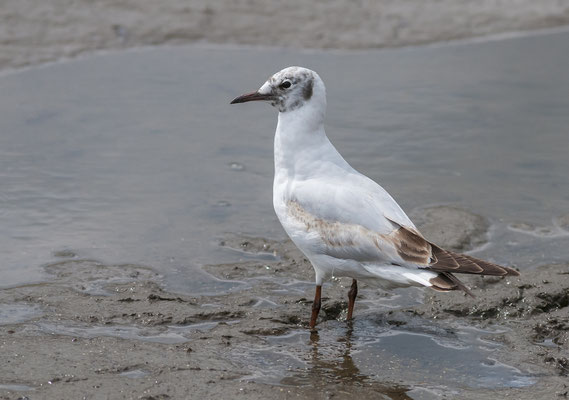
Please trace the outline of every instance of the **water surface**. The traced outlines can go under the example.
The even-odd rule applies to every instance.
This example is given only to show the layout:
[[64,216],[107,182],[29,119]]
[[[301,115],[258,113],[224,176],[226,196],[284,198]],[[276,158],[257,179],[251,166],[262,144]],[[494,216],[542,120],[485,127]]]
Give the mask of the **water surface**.
[[[300,64],[318,70],[328,86],[328,135],[351,164],[385,186],[406,210],[429,204],[454,204],[486,216],[494,223],[491,243],[480,254],[496,261],[528,268],[544,262],[569,260],[569,237],[552,223],[569,210],[569,34],[563,33],[493,42],[379,51],[348,52],[189,46],[156,48],[96,55],[0,76],[0,217],[1,287],[43,280],[42,265],[54,261],[56,252],[68,249],[80,255],[114,263],[129,262],[149,265],[163,273],[168,289],[197,294],[225,290],[233,285],[215,280],[200,271],[199,264],[237,261],[234,253],[217,245],[226,233],[285,238],[272,209],[272,141],[277,112],[264,104],[229,106],[229,101],[238,94],[258,88],[269,75],[285,66]],[[530,234],[508,228],[519,222],[550,227],[551,235]]]

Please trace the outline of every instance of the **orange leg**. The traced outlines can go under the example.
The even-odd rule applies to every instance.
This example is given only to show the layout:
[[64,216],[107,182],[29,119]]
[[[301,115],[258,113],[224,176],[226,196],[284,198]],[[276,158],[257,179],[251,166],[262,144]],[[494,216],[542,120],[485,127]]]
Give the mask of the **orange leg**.
[[312,311],[310,323],[309,325],[310,329],[314,329],[315,327],[317,318],[320,310],[321,304],[321,290],[322,288],[319,284],[316,288],[314,301],[312,307]]
[[351,320],[352,318],[354,306],[358,291],[357,286],[357,280],[353,279],[351,287],[348,293],[348,297],[349,301],[348,305],[347,320]]

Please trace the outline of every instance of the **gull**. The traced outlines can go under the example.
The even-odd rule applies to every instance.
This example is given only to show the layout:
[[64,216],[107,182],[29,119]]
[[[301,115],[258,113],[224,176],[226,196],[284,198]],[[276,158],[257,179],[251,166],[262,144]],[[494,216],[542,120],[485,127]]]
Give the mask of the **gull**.
[[231,104],[255,101],[267,101],[279,111],[274,143],[274,163],[273,204],[277,217],[290,238],[312,264],[315,272],[316,287],[309,328],[315,328],[321,305],[322,282],[333,276],[353,278],[348,295],[347,321],[352,319],[358,289],[357,279],[386,290],[400,287],[419,286],[441,291],[461,290],[473,297],[472,293],[453,273],[459,273],[501,276],[520,274],[514,269],[443,249],[425,238],[388,192],[375,182],[350,166],[331,143],[323,129],[327,103],[325,84],[316,72],[306,68],[293,66],[284,69],[271,76],[257,91],[234,98]]

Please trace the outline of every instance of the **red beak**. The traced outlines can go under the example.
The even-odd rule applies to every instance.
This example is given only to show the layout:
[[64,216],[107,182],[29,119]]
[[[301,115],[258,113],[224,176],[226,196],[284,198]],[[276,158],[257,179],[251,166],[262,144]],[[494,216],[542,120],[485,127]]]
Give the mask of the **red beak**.
[[230,104],[234,104],[247,102],[252,101],[256,101],[271,100],[273,95],[269,94],[262,94],[257,92],[253,92],[251,93],[245,94],[238,97],[237,97],[230,102]]

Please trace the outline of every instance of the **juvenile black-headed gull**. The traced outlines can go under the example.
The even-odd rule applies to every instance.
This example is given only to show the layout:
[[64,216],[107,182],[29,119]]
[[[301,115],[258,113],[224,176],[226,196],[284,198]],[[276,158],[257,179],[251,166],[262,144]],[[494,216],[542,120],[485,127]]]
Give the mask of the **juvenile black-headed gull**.
[[302,67],[288,67],[273,75],[257,91],[237,97],[230,104],[254,101],[267,101],[279,110],[274,146],[275,172],[273,190],[274,209],[283,227],[292,240],[311,262],[315,271],[316,290],[309,327],[314,329],[320,308],[322,282],[333,275],[353,278],[349,296],[347,319],[351,319],[357,293],[357,280],[361,279],[385,289],[413,286],[424,286],[440,291],[462,290],[471,295],[471,291],[452,274],[461,273],[502,276],[519,274],[516,270],[472,257],[447,251],[425,239],[394,199],[379,185],[350,166],[327,138],[323,125],[326,109],[326,90],[323,82],[316,72]]

